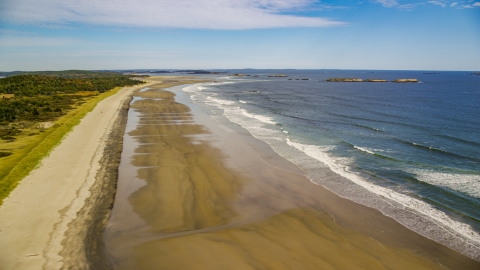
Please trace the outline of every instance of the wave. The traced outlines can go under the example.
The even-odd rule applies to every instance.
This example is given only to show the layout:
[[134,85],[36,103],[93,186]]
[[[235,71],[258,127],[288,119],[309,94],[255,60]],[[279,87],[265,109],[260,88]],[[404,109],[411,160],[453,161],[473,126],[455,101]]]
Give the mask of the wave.
[[[339,195],[370,207],[376,208],[386,215],[395,219],[410,229],[451,247],[452,245],[447,238],[452,235],[439,235],[443,230],[447,230],[449,234],[456,234],[458,243],[454,248],[460,249],[474,257],[480,257],[480,234],[473,230],[471,226],[451,219],[447,214],[418,199],[409,196],[369,182],[351,171],[337,159],[331,157],[327,154],[328,150],[323,147],[315,145],[310,145],[294,142],[287,138],[287,144],[301,151],[310,157],[320,162],[325,165],[332,171],[350,181],[369,192],[376,194],[380,198],[373,198],[370,196],[362,198],[358,196],[357,191],[359,194],[366,193],[358,190],[349,193],[344,191],[346,189],[352,189],[352,187],[347,187],[337,183],[327,183],[320,181],[316,182]],[[433,232],[432,228],[417,226],[421,223],[430,223],[440,225],[439,231]],[[417,213],[417,218],[403,216],[408,213],[412,214],[412,210]],[[419,221],[418,215],[423,216],[428,221]],[[468,246],[463,248],[461,242],[467,242]],[[381,202],[386,200],[391,202],[389,203]],[[402,208],[406,213],[400,213]],[[473,251],[468,249],[473,247]]]
[[411,170],[410,172],[416,175],[416,178],[420,181],[437,186],[443,187],[460,192],[469,196],[477,198],[480,198],[480,174],[461,174],[455,173],[439,172],[428,170]]
[[465,159],[477,162],[479,162],[480,160],[476,158],[463,155],[451,152],[430,146],[425,145],[408,141],[401,139],[395,138],[395,140],[407,145],[408,145],[422,149],[435,152],[441,154],[458,158]]
[[377,149],[373,149],[364,147],[357,146],[345,141],[342,142],[352,148],[356,149],[360,151],[377,157],[394,161],[401,161],[397,159],[383,154],[379,154],[378,152],[384,152],[384,150]]
[[355,126],[356,126],[367,129],[372,130],[378,132],[383,132],[382,130],[368,126],[359,124],[355,124]]
[[371,150],[370,149],[356,146],[353,145],[354,148],[367,153],[372,155],[376,155],[376,153]]
[[243,115],[253,119],[255,119],[268,124],[276,125],[277,123],[273,121],[273,118],[268,116],[261,115],[249,113],[247,110],[243,109],[241,109],[241,111]]
[[480,143],[464,139],[452,136],[446,135],[437,135],[437,136],[458,142],[470,145],[476,146],[480,146]]
[[347,120],[351,120],[352,119],[364,121],[371,123],[371,122],[378,123],[384,123],[384,124],[400,126],[406,127],[412,129],[431,131],[431,129],[427,127],[413,124],[412,122],[405,123],[396,121],[389,121],[378,119],[361,117],[357,116],[346,115],[337,113],[328,113],[331,115],[340,117]]
[[346,115],[337,113],[328,113],[331,115],[336,116],[347,119],[353,119],[366,121],[370,122],[383,123],[395,125],[399,125],[409,127],[415,127],[411,125],[399,122],[394,122],[382,120],[375,119],[371,118],[367,118],[355,116]]
[[[251,113],[246,110],[247,109],[241,109],[240,107],[236,107],[234,108],[228,108],[229,111],[236,110],[240,112],[243,116],[260,121],[260,122],[268,124],[277,125],[277,123],[275,122],[273,117],[257,114]],[[235,104],[235,102],[233,101],[226,100],[215,98],[211,97],[213,96],[209,96],[208,95],[207,100],[212,101],[220,108],[225,110],[228,109],[224,106],[231,106]],[[198,91],[199,91],[203,90],[198,86],[197,86]],[[193,91],[193,89],[192,89],[188,89],[186,90]]]
[[224,100],[220,99],[214,98],[210,96],[208,97],[207,98],[207,99],[215,102],[222,105],[233,105],[236,103],[233,101]]
[[239,101],[240,103],[244,104],[248,103],[246,101],[240,100]]

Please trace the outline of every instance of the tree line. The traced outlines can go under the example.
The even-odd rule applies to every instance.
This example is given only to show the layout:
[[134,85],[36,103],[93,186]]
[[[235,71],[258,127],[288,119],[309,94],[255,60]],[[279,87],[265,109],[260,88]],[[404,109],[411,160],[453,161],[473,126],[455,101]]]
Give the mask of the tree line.
[[133,80],[127,76],[116,73],[81,71],[65,71],[61,72],[42,72],[42,74],[24,74],[12,76],[0,79],[0,94],[13,94],[13,97],[5,98],[0,97],[0,124],[7,125],[6,124],[17,121],[31,121],[35,122],[52,120],[62,115],[74,106],[83,103],[88,98],[89,94],[86,95],[79,92],[89,92],[93,95],[105,92],[116,87],[137,85],[144,82],[137,80]]
[[137,80],[133,80],[129,77],[117,74],[102,76],[85,75],[84,77],[63,77],[56,75],[51,76],[49,75],[25,74],[23,75],[19,75],[7,77],[0,80],[0,93],[5,94],[13,94],[17,97],[29,97],[41,95],[49,95],[49,96],[61,93],[74,93],[84,91],[94,91],[102,93],[118,86],[130,86],[143,83]]

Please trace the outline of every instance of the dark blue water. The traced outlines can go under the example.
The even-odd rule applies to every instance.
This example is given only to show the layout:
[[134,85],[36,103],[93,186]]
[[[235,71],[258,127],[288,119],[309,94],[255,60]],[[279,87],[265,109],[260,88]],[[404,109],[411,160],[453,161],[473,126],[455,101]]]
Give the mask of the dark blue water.
[[[421,71],[267,71],[263,70],[246,73],[259,77],[224,77],[225,82],[186,89],[194,99],[207,105],[221,108],[226,117],[250,131],[254,136],[267,142],[281,155],[299,165],[313,182],[324,186],[341,196],[380,210],[385,214],[397,219],[404,225],[440,242],[459,242],[450,246],[473,257],[479,256],[480,242],[480,76],[473,76],[466,72],[441,72],[437,74],[427,74]],[[421,83],[359,83],[325,82],[332,77],[374,78],[392,80],[400,78],[417,78]],[[266,76],[275,73],[287,74],[289,78],[274,78]],[[432,233],[430,227],[439,225],[438,232]],[[467,241],[469,247],[459,247]],[[332,174],[324,174],[326,168]]]

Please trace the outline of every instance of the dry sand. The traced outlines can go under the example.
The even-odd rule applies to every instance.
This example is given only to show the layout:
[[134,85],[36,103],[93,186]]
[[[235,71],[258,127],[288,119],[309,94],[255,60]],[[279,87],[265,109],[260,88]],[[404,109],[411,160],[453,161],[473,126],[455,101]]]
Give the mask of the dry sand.
[[208,120],[200,121],[202,117],[191,112],[189,107],[175,101],[173,92],[162,91],[162,85],[154,85],[151,90],[136,95],[142,97],[131,105],[137,112],[139,120],[138,127],[127,134],[137,145],[130,157],[121,157],[127,177],[120,172],[116,201],[106,234],[106,246],[115,269],[358,269],[446,269],[478,269],[479,263],[406,229],[395,221],[374,210],[341,198],[317,185],[313,185],[296,166],[278,156],[268,145],[255,139],[239,127],[225,122],[223,127]]
[[[71,249],[69,261],[81,262],[73,268],[78,269],[84,269],[85,257],[83,249],[84,240],[81,235],[75,234],[75,229],[79,231],[85,229],[85,225],[80,222],[76,228],[71,228],[70,237],[66,237],[66,232],[70,223],[77,218],[77,213],[86,206],[86,201],[92,194],[100,192],[102,187],[96,179],[101,168],[101,163],[109,137],[114,128],[125,100],[136,90],[146,86],[125,87],[116,94],[103,100],[89,113],[82,120],[42,162],[40,166],[30,173],[9,196],[0,208],[0,269],[59,269],[63,267],[66,258],[62,251],[67,244]],[[79,257],[76,261],[73,257]]]

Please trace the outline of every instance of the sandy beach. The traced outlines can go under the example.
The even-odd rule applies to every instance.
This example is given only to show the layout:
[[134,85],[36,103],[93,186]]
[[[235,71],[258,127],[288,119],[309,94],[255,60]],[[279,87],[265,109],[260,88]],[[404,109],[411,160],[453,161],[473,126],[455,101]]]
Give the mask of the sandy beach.
[[[116,269],[225,269],[478,269],[480,263],[411,231],[377,211],[341,198],[319,186],[312,184],[298,167],[277,155],[267,144],[252,137],[247,131],[223,118],[218,113],[196,106],[184,97],[183,104],[176,101],[175,94],[165,90],[161,85],[154,85],[147,91],[137,94],[132,103],[131,125],[126,134],[115,204],[106,232],[106,244],[109,260]],[[325,169],[324,174],[333,173]]]
[[[131,87],[125,87],[116,94],[102,101],[85,117],[42,162],[40,166],[29,174],[10,195],[0,208],[0,269],[59,269],[66,266],[65,263],[75,263],[78,269],[85,268],[86,262],[85,248],[87,231],[93,226],[95,218],[105,219],[105,211],[85,214],[91,208],[101,204],[113,196],[115,181],[109,185],[111,190],[103,190],[105,176],[110,161],[114,161],[114,156],[108,154],[108,144],[121,143],[123,132],[122,128],[115,136],[115,131],[122,126],[120,114],[126,111],[130,95],[146,85]],[[101,206],[108,212],[110,205]]]

